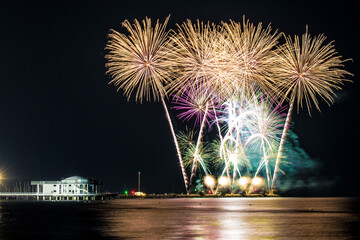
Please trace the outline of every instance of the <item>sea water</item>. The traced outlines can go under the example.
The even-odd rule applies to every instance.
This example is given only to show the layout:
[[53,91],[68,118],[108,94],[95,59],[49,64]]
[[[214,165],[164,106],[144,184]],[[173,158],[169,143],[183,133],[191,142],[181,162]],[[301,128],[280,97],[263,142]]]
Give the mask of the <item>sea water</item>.
[[0,202],[0,239],[147,239],[292,239],[360,239],[360,212],[359,199],[353,198],[189,198],[179,199],[120,199],[101,202],[60,202],[38,201],[21,201],[9,200]]

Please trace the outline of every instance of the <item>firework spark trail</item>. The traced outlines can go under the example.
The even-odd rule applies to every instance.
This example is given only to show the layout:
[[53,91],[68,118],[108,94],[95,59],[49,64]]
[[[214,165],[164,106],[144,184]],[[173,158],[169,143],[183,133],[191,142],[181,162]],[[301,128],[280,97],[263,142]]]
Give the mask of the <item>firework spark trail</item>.
[[[255,84],[262,89],[267,89],[269,84],[270,69],[273,65],[273,54],[270,54],[272,49],[277,43],[279,36],[276,31],[272,35],[270,25],[265,29],[263,29],[261,23],[256,27],[243,17],[243,24],[232,21],[229,23],[222,23],[229,45],[229,59],[231,59],[228,64],[234,66],[233,74],[238,80],[233,86],[236,92],[247,92]],[[241,138],[240,133],[241,126],[238,126],[237,133],[238,142]],[[232,127],[230,123],[229,125],[230,129]],[[251,166],[250,163],[247,164]]]
[[[221,159],[223,159],[225,165],[220,176],[223,177],[224,175],[231,166],[232,170],[232,183],[233,185],[237,176],[242,177],[240,166],[250,168],[252,163],[247,159],[245,150],[254,145],[251,149],[256,147],[256,142],[260,142],[259,149],[263,152],[263,156],[256,170],[255,177],[256,177],[265,165],[268,186],[270,186],[270,172],[268,168],[269,162],[269,157],[273,149],[272,144],[278,140],[278,135],[280,135],[280,129],[282,120],[281,115],[281,109],[277,106],[273,109],[269,100],[258,94],[239,97],[229,100],[225,103],[226,107],[225,108],[226,114],[223,114],[222,121],[225,122],[228,127],[227,133],[221,141],[219,150]],[[220,186],[218,186],[215,192],[217,192]],[[250,192],[252,189],[251,185]]]
[[220,144],[220,156],[225,162],[225,167],[222,172],[221,176],[224,176],[226,168],[232,167],[232,183],[234,183],[237,175],[241,177],[241,168],[245,167],[246,169],[251,170],[252,164],[246,153],[250,149],[258,149],[263,152],[263,156],[257,168],[256,176],[264,165],[265,166],[268,186],[270,186],[269,156],[273,149],[272,145],[279,140],[281,124],[283,120],[281,113],[282,109],[278,106],[272,108],[272,103],[261,94],[255,92],[251,95],[241,95],[225,102],[225,112],[221,120],[228,126],[227,132]]
[[[195,120],[194,127],[197,122],[201,121],[200,129],[193,157],[190,180],[188,184],[188,188],[192,183],[193,178],[195,175],[198,161],[200,160],[199,150],[201,143],[206,121],[210,126],[210,120],[214,118],[214,114],[209,109],[209,105],[215,103],[212,99],[215,95],[208,91],[208,89],[203,87],[199,87],[197,83],[195,86],[191,85],[186,86],[186,90],[184,92],[181,96],[174,96],[175,100],[173,103],[176,105],[172,108],[179,110],[184,111],[178,115],[179,119],[184,118],[185,120],[189,120],[195,116]],[[206,167],[202,169],[207,173]]]
[[304,100],[309,114],[311,115],[311,102],[315,105],[316,109],[320,111],[318,96],[329,105],[333,103],[335,94],[333,89],[341,89],[341,85],[343,85],[343,81],[350,81],[345,79],[345,75],[352,75],[342,68],[345,61],[338,56],[332,41],[326,45],[322,45],[327,38],[323,35],[311,38],[307,28],[306,33],[302,35],[301,44],[299,36],[294,36],[294,42],[290,36],[285,36],[286,43],[277,49],[276,54],[273,83],[276,87],[277,95],[281,96],[283,101],[288,98],[290,99],[290,105],[281,140],[274,170],[271,190],[273,190],[275,181],[279,170],[280,161],[283,147],[288,129],[290,125],[291,114],[296,100],[298,112],[303,105]]
[[[242,176],[239,166],[249,166],[249,163],[242,145],[240,135],[240,131],[241,127],[239,127],[239,123],[235,120],[239,118],[236,115],[236,110],[232,107],[235,105],[232,101],[226,103],[227,107],[227,111],[230,117],[229,117],[227,122],[229,127],[227,132],[224,138],[222,139],[220,149],[220,156],[225,162],[225,167],[221,175],[222,178],[226,170],[228,176],[229,174],[228,170],[231,165],[232,167],[232,182],[233,184],[237,175]],[[216,193],[218,189],[217,186]],[[240,123],[241,126],[241,120]]]
[[[228,179],[230,176],[229,170],[230,164],[231,163],[228,157],[226,156],[230,154],[228,150],[225,147],[225,142],[229,140],[230,141],[236,142],[234,138],[233,140],[233,137],[229,135],[227,135],[225,136],[226,140],[225,140],[222,138],[220,142],[219,152],[220,156],[220,160],[223,160],[224,162],[224,167],[220,176],[221,179],[224,175],[226,171],[227,175]],[[218,183],[215,190],[215,194],[217,194],[218,190],[219,190],[220,184]],[[240,172],[239,175],[241,175]]]
[[[223,170],[220,176],[221,179],[223,177],[225,172],[228,168],[228,166],[229,162],[226,162],[226,165]],[[220,186],[219,182],[217,185],[214,194],[215,192],[215,196],[217,194],[220,187]],[[229,173],[228,176],[229,178]]]
[[[266,137],[260,134],[255,134],[250,137],[255,137],[253,138],[260,137],[261,139],[261,145],[263,152],[263,156],[261,161],[260,162],[256,172],[254,176],[254,178],[258,176],[257,175],[264,165],[265,165],[266,172],[267,184],[270,192],[271,181],[270,177],[269,162],[269,157],[266,148],[265,141],[269,147],[270,152],[271,150],[271,146]],[[252,184],[250,187],[250,193],[251,191]],[[246,146],[247,146],[246,142],[245,145]],[[256,136],[257,135],[259,136]]]
[[209,105],[207,102],[206,105],[205,110],[202,122],[200,129],[198,138],[197,142],[194,156],[192,169],[190,178],[189,185],[191,185],[193,177],[194,177],[196,170],[197,163],[199,156],[199,149],[202,139],[202,135],[205,124],[205,121],[207,116]]
[[[215,99],[215,91],[223,80],[221,72],[221,60],[222,55],[219,50],[225,44],[219,44],[219,39],[222,39],[217,26],[203,23],[198,20],[195,25],[189,20],[178,27],[178,33],[172,37],[174,48],[172,52],[177,64],[179,73],[177,79],[170,84],[169,91],[179,96],[176,100],[180,102],[174,108],[187,110],[180,115],[180,118],[188,119],[196,114],[196,122],[202,122],[199,133],[198,139],[194,156],[189,185],[190,185],[195,174],[198,160],[199,160],[198,153],[203,133],[205,120],[209,122],[206,117],[213,118],[216,112],[212,113],[209,110],[209,104],[213,104]],[[180,97],[185,94],[187,97]]]
[[155,101],[161,100],[166,113],[167,120],[168,120],[176,148],[183,176],[185,186],[187,193],[187,178],[173,126],[164,99],[166,92],[164,86],[170,82],[172,77],[171,68],[172,62],[169,58],[169,44],[168,33],[165,29],[169,18],[168,16],[162,25],[157,20],[154,29],[151,24],[151,20],[147,18],[141,23],[135,19],[132,26],[128,20],[124,21],[122,25],[128,30],[129,36],[112,30],[108,36],[109,40],[105,48],[110,51],[106,56],[107,61],[106,65],[107,69],[107,74],[113,79],[108,83],[118,86],[118,90],[123,89],[129,100],[133,91],[137,88],[135,98],[135,100],[141,103],[144,97],[147,101],[151,101],[151,95]]
[[[216,154],[213,156],[214,160],[214,164],[218,166],[219,169],[221,169],[221,172],[220,177],[223,177],[226,171],[226,175],[229,179],[230,177],[229,166],[230,162],[226,160],[228,159],[227,158],[223,158],[223,155],[226,155],[223,151],[222,149],[223,139],[220,133],[221,138],[219,139],[221,140],[216,140],[211,144],[213,149],[213,153]],[[217,185],[214,193],[217,194],[218,191],[220,186],[218,185]]]
[[281,133],[282,124],[283,120],[283,112],[284,108],[280,107],[280,104],[276,105],[274,109],[272,106],[275,102],[274,100],[269,100],[267,96],[265,99],[262,95],[257,94],[252,96],[252,105],[255,110],[254,119],[247,124],[247,126],[251,132],[251,136],[246,140],[245,147],[254,141],[254,140],[259,139],[261,140],[260,144],[263,152],[263,159],[265,159],[265,166],[267,179],[267,183],[270,191],[271,180],[270,176],[269,161],[269,156],[272,152],[273,149],[272,144],[279,142],[279,137]]
[[280,170],[279,166],[280,164],[280,160],[282,156],[283,147],[285,142],[285,137],[286,139],[287,132],[290,127],[290,124],[292,112],[294,104],[294,98],[293,98],[290,103],[290,106],[288,112],[283,130],[277,155],[275,165],[271,187],[269,192],[270,194],[273,189],[275,181],[279,170]]
[[[246,156],[243,146],[243,139],[242,141],[243,136],[247,134],[245,131],[245,121],[247,116],[253,114],[253,112],[251,109],[247,108],[245,100],[240,102],[234,98],[233,100],[229,100],[225,103],[225,107],[227,114],[224,119],[228,127],[227,132],[223,140],[222,149],[226,148],[226,143],[230,140],[235,143],[235,155],[243,156],[243,161],[237,162],[240,164],[244,164],[244,166],[251,167],[250,163]],[[225,154],[223,157],[227,157]]]
[[269,165],[269,156],[267,154],[265,146],[265,142],[262,138],[263,157],[263,161],[265,162],[266,176],[268,189],[269,193],[271,189],[271,179]]
[[209,173],[208,169],[203,158],[202,158],[200,154],[198,159],[201,166],[203,170],[205,175],[208,175]]
[[[225,162],[225,168],[227,169],[231,166],[233,166],[233,178],[236,173],[237,172],[241,177],[241,174],[238,165],[242,166],[246,166],[247,162],[246,161],[242,162],[238,160],[246,157],[243,151],[242,152],[242,148],[241,144],[238,139],[230,135],[227,135],[223,140],[220,147],[220,156]],[[231,146],[231,141],[235,145]]]
[[[264,166],[265,164],[266,172],[266,176],[268,188],[269,192],[270,190],[271,184],[271,180],[269,166],[269,154],[267,153],[264,139],[263,137],[262,140],[263,157],[259,164],[253,179],[255,179]],[[249,192],[250,193],[252,192],[253,188],[253,180],[250,185]]]
[[178,156],[181,169],[183,176],[184,182],[186,186],[186,190],[188,193],[188,183],[187,176],[183,162],[181,155],[181,154],[178,142],[174,130],[170,116],[168,112],[167,107],[165,102],[162,97],[162,103],[166,113],[166,116],[168,120],[170,127],[171,132],[174,140],[174,144],[175,144]]
[[260,162],[260,163],[254,176],[250,184],[250,186],[248,190],[248,193],[252,193],[254,189],[254,181],[257,177],[259,173],[265,164],[265,160],[266,161],[264,157],[264,160]]
[[221,142],[223,139],[221,131],[221,128],[219,124],[219,120],[217,116],[216,111],[214,107],[214,104],[212,104],[212,106],[214,114],[215,122],[218,130],[218,134]]
[[[217,95],[206,87],[200,85],[200,83],[196,83],[192,84],[188,83],[188,84],[183,86],[185,89],[181,95],[179,96],[174,95],[174,99],[173,104],[175,104],[174,109],[182,111],[178,116],[181,119],[189,120],[195,116],[195,120],[194,127],[200,122],[201,122],[199,134],[194,153],[189,186],[192,184],[192,180],[196,173],[197,165],[200,156],[199,153],[199,149],[202,142],[203,132],[205,128],[205,122],[210,126],[210,122],[212,122],[215,117],[216,113],[215,106]],[[213,112],[208,109],[213,108]],[[206,169],[203,170],[206,171]]]

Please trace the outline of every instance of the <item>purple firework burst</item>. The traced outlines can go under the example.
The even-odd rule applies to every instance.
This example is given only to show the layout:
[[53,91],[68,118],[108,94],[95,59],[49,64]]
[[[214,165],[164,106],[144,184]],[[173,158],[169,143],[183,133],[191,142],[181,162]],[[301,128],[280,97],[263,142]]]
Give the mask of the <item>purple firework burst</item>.
[[174,104],[173,108],[182,112],[176,116],[180,119],[185,121],[189,121],[190,119],[195,118],[194,126],[200,125],[205,115],[206,121],[209,126],[213,123],[215,118],[218,114],[217,110],[219,109],[220,105],[220,99],[219,95],[213,90],[209,88],[202,86],[199,84],[192,85],[188,84],[183,92],[180,96],[173,96],[174,100],[172,103]]

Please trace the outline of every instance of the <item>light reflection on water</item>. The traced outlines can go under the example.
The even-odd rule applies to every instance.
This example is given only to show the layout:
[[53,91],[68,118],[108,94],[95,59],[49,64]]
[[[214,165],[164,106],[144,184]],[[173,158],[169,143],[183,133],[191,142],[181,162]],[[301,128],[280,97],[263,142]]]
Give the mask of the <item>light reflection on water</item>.
[[252,199],[244,198],[238,199],[228,198],[226,199],[178,199],[156,200],[125,200],[111,202],[115,209],[122,209],[122,211],[103,211],[101,216],[107,224],[97,230],[108,236],[113,236],[129,238],[167,239],[178,238],[207,239],[252,239],[267,238],[272,239],[285,238],[311,238],[315,239],[326,238],[343,239],[350,236],[354,233],[351,224],[360,221],[359,212],[355,212],[348,208],[349,199],[320,198],[299,199],[295,198],[286,198],[272,199],[264,198]]
[[62,239],[202,239],[343,239],[355,239],[360,238],[358,199],[344,198],[238,198],[204,199],[127,199],[115,200],[102,203],[37,202],[0,202],[0,239],[23,239],[31,235],[39,238]]

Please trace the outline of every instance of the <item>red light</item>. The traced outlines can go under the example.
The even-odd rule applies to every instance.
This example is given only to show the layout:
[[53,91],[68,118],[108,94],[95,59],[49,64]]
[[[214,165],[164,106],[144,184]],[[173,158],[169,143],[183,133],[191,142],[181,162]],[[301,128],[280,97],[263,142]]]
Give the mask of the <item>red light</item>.
[[133,190],[131,190],[131,194],[135,194],[135,191]]
[[208,190],[208,194],[211,194],[211,192],[212,191]]

